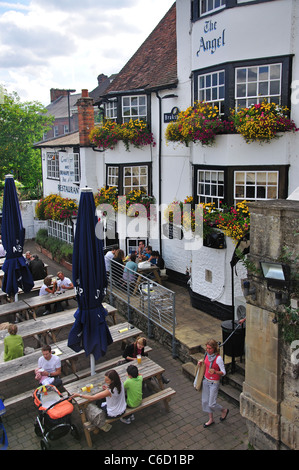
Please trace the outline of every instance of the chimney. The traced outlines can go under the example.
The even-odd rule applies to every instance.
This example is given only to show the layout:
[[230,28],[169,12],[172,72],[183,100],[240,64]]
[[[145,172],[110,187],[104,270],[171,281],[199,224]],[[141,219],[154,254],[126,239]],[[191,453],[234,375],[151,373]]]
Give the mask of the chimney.
[[89,95],[88,90],[84,89],[82,91],[81,98],[79,98],[76,104],[78,108],[78,119],[79,135],[80,147],[86,147],[90,146],[89,134],[94,126],[94,116],[93,99]]
[[58,99],[59,97],[63,96],[67,96],[68,94],[68,90],[53,88],[51,88],[50,91],[50,95],[51,103]]

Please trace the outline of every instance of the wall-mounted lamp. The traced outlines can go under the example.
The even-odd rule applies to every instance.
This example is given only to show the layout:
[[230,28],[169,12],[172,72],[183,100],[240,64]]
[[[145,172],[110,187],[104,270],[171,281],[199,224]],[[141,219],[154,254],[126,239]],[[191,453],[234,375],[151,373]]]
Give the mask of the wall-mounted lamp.
[[282,263],[261,261],[260,263],[261,267],[264,277],[267,281],[267,285],[271,287],[277,287],[281,289],[289,287],[290,277],[290,267]]
[[250,295],[251,295],[252,300],[256,300],[256,288],[254,287],[250,288],[250,282],[248,281],[244,281],[243,284],[243,288],[244,296],[246,297]]

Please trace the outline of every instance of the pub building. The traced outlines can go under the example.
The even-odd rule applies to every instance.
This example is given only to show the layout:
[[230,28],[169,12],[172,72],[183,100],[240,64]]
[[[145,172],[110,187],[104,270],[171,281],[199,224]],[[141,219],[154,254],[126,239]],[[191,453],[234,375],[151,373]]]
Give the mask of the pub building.
[[[299,161],[298,152],[299,132],[282,132],[278,138],[266,143],[255,141],[248,143],[240,133],[229,131],[216,135],[213,145],[203,145],[199,142],[186,144],[166,141],[165,134],[168,124],[176,122],[179,114],[199,100],[217,106],[220,119],[228,120],[232,109],[241,109],[266,102],[289,108],[290,117],[299,127],[299,2],[293,0],[177,0],[148,37],[113,80],[96,103],[85,89],[77,102],[79,131],[38,143],[41,153],[43,173],[44,196],[54,193],[79,200],[80,188],[87,185],[95,191],[104,186],[117,186],[119,195],[126,195],[133,189],[141,189],[154,196],[159,209],[153,223],[146,217],[137,225],[132,217],[126,217],[126,224],[120,223],[120,213],[112,221],[106,244],[117,241],[127,254],[137,246],[140,238],[162,254],[169,278],[186,285],[186,271],[191,272],[189,283],[191,301],[194,306],[221,319],[231,318],[231,261],[235,248],[235,240],[219,232],[210,243],[197,244],[178,226],[171,225],[164,217],[165,207],[174,201],[183,201],[190,195],[195,203],[214,203],[217,209],[223,204],[234,205],[244,200],[251,201],[288,198],[298,187]],[[119,124],[137,119],[146,121],[155,141],[138,149],[130,145],[129,152],[121,140],[111,149],[101,149],[90,142],[89,134],[93,126],[94,107],[99,108],[106,118]],[[245,267],[239,262],[234,269],[235,304],[244,302],[240,280],[246,275]]]

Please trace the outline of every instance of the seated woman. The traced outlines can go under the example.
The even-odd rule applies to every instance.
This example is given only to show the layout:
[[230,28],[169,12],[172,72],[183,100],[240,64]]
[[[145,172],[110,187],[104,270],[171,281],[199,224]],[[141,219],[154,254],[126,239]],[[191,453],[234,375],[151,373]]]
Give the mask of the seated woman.
[[[52,285],[52,278],[49,276],[47,276],[44,280],[44,282],[40,289],[39,294],[39,296],[47,295],[48,294],[54,294],[57,288],[57,284],[55,280],[54,281]],[[51,313],[51,305],[47,305],[46,309],[43,314],[44,315]],[[53,311],[56,311],[57,309],[57,305],[56,307],[54,304]]]
[[[128,345],[126,347],[123,353],[123,358],[128,362],[132,361],[137,358],[137,355],[145,356],[149,355],[144,351],[144,349],[147,343],[146,338],[142,337],[137,337],[136,341],[135,342]],[[166,378],[162,373],[162,380],[164,384],[170,383],[170,379]]]
[[9,324],[8,329],[9,336],[4,337],[4,361],[6,362],[16,358],[21,357],[24,355],[24,347],[23,340],[21,336],[17,334],[18,329],[16,324]]
[[106,416],[109,418],[114,418],[119,417],[125,413],[126,409],[126,403],[124,386],[120,379],[118,373],[114,370],[110,370],[105,373],[105,385],[103,385],[103,391],[99,392],[94,395],[86,395],[78,393],[73,394],[71,398],[80,397],[92,402],[105,399],[106,401],[106,406],[102,407],[106,412]]
[[131,271],[137,272],[138,268],[138,264],[136,262],[136,254],[132,253],[131,254],[129,260],[126,264],[125,269],[124,267],[123,280],[124,280],[130,283],[133,282],[135,282],[136,278],[136,275],[132,272]]
[[123,353],[123,357],[127,362],[132,361],[137,358],[137,355],[145,356],[148,354],[144,352],[144,349],[146,345],[146,338],[142,337],[137,337],[136,341],[135,342],[128,345],[126,347]]

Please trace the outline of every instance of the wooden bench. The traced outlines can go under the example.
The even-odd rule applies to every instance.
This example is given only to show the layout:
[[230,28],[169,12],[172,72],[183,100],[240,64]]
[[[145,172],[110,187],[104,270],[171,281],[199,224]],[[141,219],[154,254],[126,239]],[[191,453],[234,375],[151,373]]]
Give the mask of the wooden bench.
[[[81,370],[63,377],[62,378],[63,385],[66,385],[76,380],[79,380],[90,376],[90,368],[86,368],[88,369]],[[100,372],[104,370],[108,370],[116,366],[120,361],[124,359],[122,356],[118,356],[102,363],[95,365],[95,371],[96,373]],[[5,406],[6,408],[12,405],[23,401],[31,397],[32,397],[34,391],[30,390],[23,393],[13,397],[5,399]],[[152,351],[152,348],[146,345],[145,350],[146,353]]]
[[[41,350],[37,350],[31,354],[12,360],[8,362],[0,363],[0,385],[10,379],[17,379],[27,374],[31,374],[34,378],[34,371],[37,366],[38,359],[41,355]],[[74,360],[85,353],[83,349],[77,353],[67,346],[68,339],[54,344],[53,343],[52,348],[57,347],[62,353],[60,357],[62,364],[68,364],[72,371],[70,377],[70,381],[79,380],[80,378],[75,368]],[[129,338],[137,336],[141,334],[141,330],[135,327],[126,329],[129,323],[122,323],[109,328],[114,343],[120,342]],[[32,389],[29,390],[17,395],[5,398],[5,406],[9,406],[22,401],[32,396]],[[105,363],[100,363],[96,366],[102,370],[107,370]],[[68,383],[68,377],[66,375],[64,384]]]
[[106,426],[122,418],[124,418],[132,414],[142,410],[159,402],[163,400],[168,402],[173,395],[177,393],[175,390],[169,387],[147,397],[143,398],[142,403],[138,407],[132,408],[127,408],[125,412],[121,417],[115,418],[107,418],[105,424],[102,428],[98,428],[89,421],[84,422],[84,426],[85,436],[87,432],[89,434],[89,438],[91,445],[91,439],[90,432],[97,434],[100,429],[106,432],[110,430],[112,426]]

